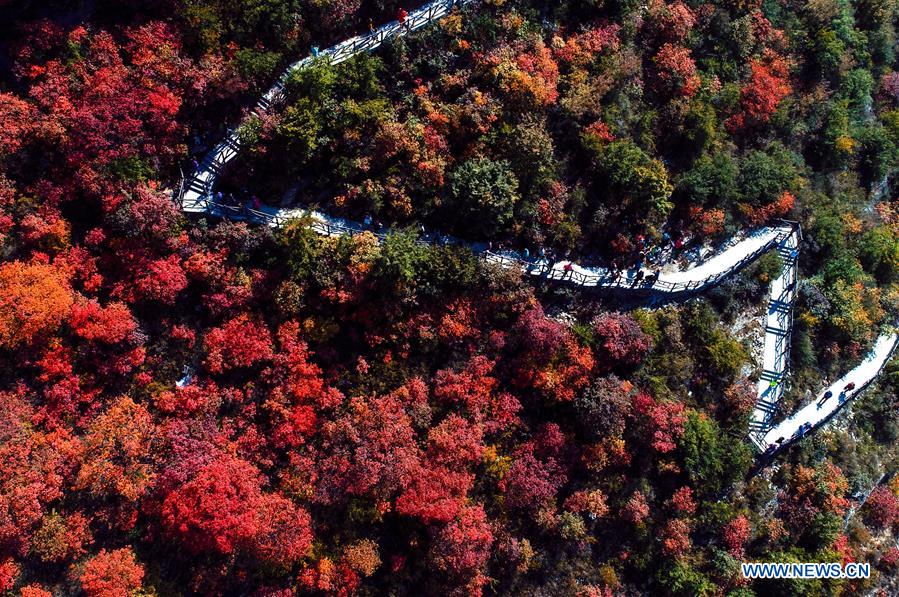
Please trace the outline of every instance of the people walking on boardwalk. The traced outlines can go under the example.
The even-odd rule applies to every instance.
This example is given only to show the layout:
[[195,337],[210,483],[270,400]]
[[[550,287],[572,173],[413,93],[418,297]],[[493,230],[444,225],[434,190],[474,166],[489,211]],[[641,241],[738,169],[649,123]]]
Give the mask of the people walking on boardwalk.
[[368,26],[370,33],[374,33],[375,31],[375,27],[372,19],[370,17],[368,21]]
[[818,402],[818,408],[820,408],[828,399],[832,397],[833,394],[832,391],[828,390],[821,397]]
[[313,45],[311,48],[311,53],[313,58],[317,58],[318,57],[320,53],[320,49],[317,45]]
[[843,388],[843,392],[846,393],[850,392],[855,389],[856,385],[854,382],[850,382]]
[[397,20],[399,24],[405,26],[407,23],[407,19],[408,13],[404,8],[400,7],[397,13]]

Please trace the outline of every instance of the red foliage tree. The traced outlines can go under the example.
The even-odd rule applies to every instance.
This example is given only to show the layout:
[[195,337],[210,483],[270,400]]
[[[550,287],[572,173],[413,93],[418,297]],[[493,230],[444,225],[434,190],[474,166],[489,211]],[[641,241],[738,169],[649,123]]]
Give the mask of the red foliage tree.
[[631,366],[639,364],[652,347],[652,339],[644,333],[637,322],[630,315],[619,313],[605,313],[594,320],[593,325],[597,348],[597,356],[602,366],[611,367],[617,365]]
[[242,314],[219,327],[214,328],[208,332],[204,341],[204,347],[207,354],[205,362],[206,368],[213,373],[221,373],[232,369],[244,367],[251,367],[261,362],[270,360],[274,354],[271,335],[267,328],[264,324],[250,319],[248,315]]
[[890,487],[881,485],[871,491],[865,504],[864,511],[866,521],[873,526],[877,528],[889,528],[899,522],[899,499]]
[[484,571],[494,539],[493,532],[481,505],[466,506],[454,521],[445,526],[433,539],[430,550],[430,558],[436,569],[446,575],[452,584],[465,588],[471,595],[480,595],[482,587],[487,581]]
[[266,378],[272,388],[263,407],[270,412],[273,420],[272,436],[275,444],[279,448],[300,446],[317,429],[318,413],[332,409],[343,402],[344,397],[338,390],[326,384],[320,368],[311,361],[311,355],[305,342],[300,339],[299,324],[295,322],[287,322],[280,327],[277,334],[278,350],[272,358],[272,366]]
[[52,432],[42,432],[34,429],[34,422],[40,420],[21,395],[7,393],[0,395],[0,453],[0,461],[3,465],[0,469],[0,541],[5,553],[25,555],[28,551],[34,530],[52,502],[60,499],[72,478],[73,472],[81,458],[79,442],[67,430],[59,429]]
[[0,590],[11,592],[20,573],[20,566],[11,558],[8,557],[1,561],[0,562]]
[[626,503],[622,509],[621,514],[622,519],[633,524],[639,525],[644,523],[650,513],[650,509],[646,498],[642,492],[637,490]]
[[776,200],[766,205],[756,208],[743,204],[739,206],[741,210],[750,224],[755,226],[763,224],[769,221],[773,218],[783,216],[793,209],[795,202],[795,197],[790,191],[784,191]]
[[426,454],[421,467],[407,490],[397,499],[396,506],[400,513],[420,518],[426,522],[448,522],[454,518],[464,504],[475,477],[466,469],[481,458],[484,451],[483,436],[479,425],[473,425],[456,415],[451,415],[429,431]]
[[359,574],[345,561],[334,562],[331,558],[323,557],[312,567],[307,568],[299,575],[299,582],[301,586],[309,591],[314,591],[320,594],[341,596],[353,594],[358,587],[360,579]]
[[397,499],[396,508],[399,513],[419,518],[426,523],[450,522],[465,504],[467,495],[473,484],[474,476],[466,472],[456,471],[438,465],[433,467],[425,466],[418,469],[409,486]]
[[584,65],[590,62],[597,54],[606,50],[617,50],[621,44],[618,34],[620,30],[620,26],[616,24],[606,24],[591,28],[579,34],[566,37],[565,39],[557,38],[553,39],[554,56],[561,61],[575,65]]
[[195,553],[210,552],[230,554],[253,538],[257,532],[257,508],[261,500],[260,475],[257,469],[248,463],[232,456],[223,455],[201,467],[194,476],[165,496],[160,509],[161,520],[163,527],[169,535],[178,540],[189,550]]
[[643,24],[643,29],[655,43],[682,42],[696,25],[697,20],[692,10],[679,0],[670,4],[660,0],[652,0],[649,5],[649,12]]
[[519,401],[509,394],[497,390],[499,383],[494,373],[496,363],[483,356],[477,356],[470,361],[462,371],[441,370],[435,375],[433,393],[435,398],[441,401],[452,403],[461,403],[475,421],[482,423],[486,433],[493,433],[510,428],[518,422],[517,412],[521,409]]
[[160,250],[175,249],[183,243],[181,233],[182,218],[178,205],[172,201],[170,196],[156,188],[146,185],[140,185],[134,189],[129,201],[121,206],[112,217],[116,226],[126,230],[129,237],[137,237],[147,244]]
[[104,549],[86,563],[80,577],[81,586],[88,597],[127,597],[141,587],[144,574],[143,566],[138,562],[133,552],[128,547],[109,552]]
[[676,518],[668,521],[662,531],[661,537],[662,543],[662,550],[663,554],[677,557],[686,554],[692,548],[692,542],[690,538],[690,524],[685,519]]
[[749,127],[766,123],[775,112],[781,100],[790,94],[792,90],[789,80],[788,65],[782,57],[770,50],[766,50],[761,59],[753,59],[750,64],[751,74],[749,80],[741,90],[740,97],[741,112],[729,118],[725,123],[729,130],[736,132]]
[[87,340],[113,344],[124,340],[136,330],[137,324],[127,306],[119,302],[114,302],[103,308],[96,300],[76,302],[73,306],[69,322],[76,334]]
[[283,568],[291,566],[308,555],[312,542],[311,518],[306,511],[296,506],[289,500],[277,494],[268,494],[260,497],[256,504],[257,529],[249,541],[249,550],[261,561]]
[[899,547],[893,546],[884,552],[880,560],[880,566],[889,571],[896,570],[899,566]]
[[409,416],[396,396],[369,399],[355,398],[351,400],[346,414],[323,425],[321,449],[317,475],[319,480],[315,498],[324,503],[343,502],[351,496],[370,496],[385,506],[398,491],[408,487],[419,468],[420,451],[417,445]]
[[604,145],[615,140],[615,136],[611,132],[608,125],[604,121],[599,120],[588,126],[584,130],[584,135],[590,136],[598,145]]
[[29,139],[33,131],[36,118],[36,110],[33,105],[9,93],[0,93],[0,133],[0,155],[7,153],[11,154],[17,152]]
[[207,381],[201,385],[191,384],[160,392],[154,398],[155,405],[161,412],[182,417],[186,417],[197,412],[206,411],[213,412],[221,404],[223,393],[217,385],[211,381]]
[[480,460],[485,450],[482,430],[479,425],[470,423],[461,417],[453,414],[449,416],[439,424],[429,430],[427,441],[427,455],[429,460],[438,464],[456,468],[464,468]]
[[508,471],[500,482],[499,487],[503,493],[506,506],[513,508],[538,509],[547,506],[555,499],[557,491],[567,480],[563,470],[553,457],[542,461],[536,458],[530,446],[527,445],[519,449]]
[[812,527],[812,522],[818,514],[825,513],[840,517],[844,516],[849,506],[849,502],[844,496],[848,488],[848,482],[840,469],[828,461],[816,468],[796,466],[790,472],[785,489],[780,492],[778,514],[784,519],[788,530],[797,534],[802,534]]
[[585,513],[594,519],[603,517],[608,511],[608,507],[605,496],[602,491],[598,490],[580,491],[575,492],[566,499],[564,505],[565,509],[572,512]]
[[577,391],[588,383],[594,364],[593,358],[588,349],[579,345],[573,335],[564,325],[546,318],[540,305],[523,312],[513,331],[519,340],[520,354],[518,358],[514,383],[520,387],[530,387],[538,391],[542,396],[555,401],[569,401],[573,399]]
[[45,589],[39,585],[33,584],[20,588],[20,597],[53,597],[51,591]]
[[743,554],[745,545],[750,538],[752,533],[752,529],[750,521],[744,516],[740,515],[727,524],[724,529],[724,541],[732,555],[736,558],[741,558]]
[[181,266],[179,257],[175,254],[166,258],[149,261],[140,271],[136,271],[136,276],[133,282],[135,292],[130,295],[133,301],[150,300],[157,301],[166,305],[173,305],[179,293],[187,287],[187,279]]
[[659,88],[663,93],[690,97],[699,89],[701,82],[697,72],[696,66],[689,49],[670,43],[666,43],[659,50],[653,59],[656,67],[656,75],[659,82]]
[[671,509],[676,513],[682,515],[690,515],[696,512],[696,504],[692,496],[692,488],[685,486],[675,491],[669,502]]
[[677,447],[676,440],[682,435],[686,417],[683,404],[679,402],[658,402],[645,392],[638,392],[633,399],[633,410],[640,426],[651,439],[651,447],[661,453],[669,453]]

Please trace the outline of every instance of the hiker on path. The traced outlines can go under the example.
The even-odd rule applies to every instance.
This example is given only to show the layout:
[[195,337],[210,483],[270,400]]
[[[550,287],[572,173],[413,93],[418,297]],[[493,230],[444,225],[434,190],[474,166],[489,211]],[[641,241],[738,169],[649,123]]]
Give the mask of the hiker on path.
[[829,390],[822,395],[818,402],[818,408],[822,408],[821,407],[828,399],[832,397],[833,393]]
[[397,20],[400,25],[406,25],[408,13],[404,8],[400,7],[397,13]]

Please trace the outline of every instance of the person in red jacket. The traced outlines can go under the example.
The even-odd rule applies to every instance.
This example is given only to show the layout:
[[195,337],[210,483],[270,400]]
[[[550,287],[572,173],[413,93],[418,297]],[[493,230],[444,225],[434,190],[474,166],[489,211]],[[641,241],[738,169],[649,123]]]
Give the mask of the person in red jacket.
[[397,13],[397,19],[400,25],[405,25],[407,19],[408,13],[404,8],[400,7]]

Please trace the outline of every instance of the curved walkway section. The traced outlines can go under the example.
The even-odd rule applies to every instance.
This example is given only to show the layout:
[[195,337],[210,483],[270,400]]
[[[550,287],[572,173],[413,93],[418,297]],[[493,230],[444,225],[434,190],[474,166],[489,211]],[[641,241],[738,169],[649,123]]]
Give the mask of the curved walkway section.
[[[553,261],[543,258],[526,258],[516,251],[492,252],[482,243],[470,243],[448,235],[430,234],[424,236],[422,241],[431,244],[450,244],[467,247],[488,262],[512,269],[519,269],[529,275],[581,287],[641,291],[645,294],[659,293],[667,296],[701,291],[714,285],[746,266],[774,247],[782,254],[792,251],[798,244],[798,224],[785,221],[775,226],[762,227],[731,243],[723,250],[694,267],[676,271],[656,272],[646,267],[619,271],[597,266],[584,266],[572,261]],[[275,227],[280,227],[293,220],[309,217],[309,225],[313,231],[324,236],[353,235],[368,231],[382,239],[391,233],[389,229],[376,229],[357,222],[302,208],[275,208],[267,205],[254,210],[245,204],[231,205],[202,196],[193,203],[193,208],[185,211]],[[785,261],[784,275],[795,279],[795,259],[788,267]]]
[[[864,362],[819,395],[818,399],[777,425],[771,424],[778,411],[789,366],[792,314],[798,281],[797,262],[802,233],[797,223],[782,222],[778,225],[761,228],[732,243],[725,249],[697,266],[678,271],[664,272],[637,268],[622,272],[599,267],[586,267],[570,261],[553,261],[546,259],[527,259],[514,252],[493,253],[481,245],[468,243],[440,234],[425,235],[421,242],[465,245],[488,262],[522,271],[527,275],[582,287],[638,292],[656,298],[692,293],[711,287],[755,260],[775,246],[783,261],[782,273],[772,282],[767,309],[762,371],[757,388],[758,399],[751,416],[748,438],[762,451],[772,454],[821,426],[876,378],[899,344],[899,337],[895,331],[883,334]],[[327,237],[371,232],[382,239],[388,231],[372,230],[359,223],[300,208],[281,209],[268,206],[255,209],[245,204],[230,204],[213,200],[213,188],[222,168],[238,155],[241,143],[239,128],[234,128],[204,159],[188,181],[182,184],[177,197],[183,211],[278,227],[292,220],[308,217],[310,228]],[[318,54],[336,65],[356,54],[373,50],[389,39],[405,35],[447,15],[454,8],[475,0],[436,0],[410,13],[404,24],[394,21],[366,35],[353,37]],[[264,113],[273,104],[283,101],[289,76],[318,58],[309,56],[291,65],[272,88],[267,91],[253,109],[256,114]]]
[[699,291],[709,287],[744,267],[772,248],[781,244],[793,233],[796,225],[788,221],[777,226],[760,228],[716,255],[694,267],[674,272],[653,272],[646,268],[617,272],[601,267],[586,267],[570,261],[549,262],[545,260],[532,261],[523,259],[518,253],[506,252],[501,254],[485,252],[485,260],[509,267],[518,267],[527,273],[557,281],[567,282],[580,286],[619,289],[639,289],[670,294]]
[[[275,84],[259,99],[252,113],[263,114],[272,105],[284,100],[286,86],[291,74],[304,68],[317,59],[326,59],[332,64],[338,64],[357,54],[374,50],[388,40],[406,35],[444,17],[456,7],[473,2],[475,0],[435,0],[409,13],[404,22],[392,21],[368,34],[350,38],[313,56],[309,56],[290,65]],[[206,156],[181,190],[180,202],[184,212],[201,213],[209,209],[203,199],[209,197],[222,168],[239,154],[241,144],[240,127],[230,128],[224,140],[214,147]]]
[[859,395],[877,378],[896,350],[899,343],[899,334],[894,329],[879,337],[871,351],[861,363],[830,386],[822,390],[812,402],[805,406],[783,421],[770,429],[764,436],[763,440],[766,450],[777,450],[796,441],[825,424],[844,406]]

